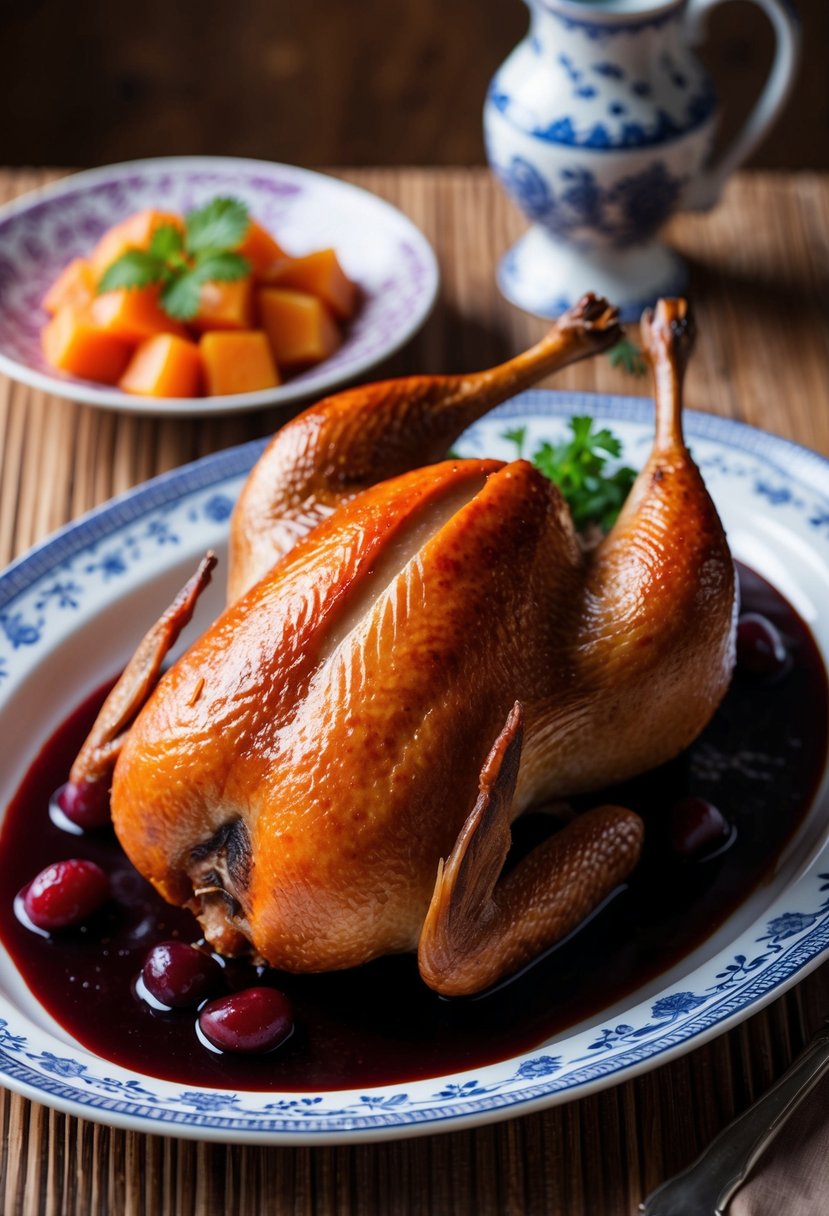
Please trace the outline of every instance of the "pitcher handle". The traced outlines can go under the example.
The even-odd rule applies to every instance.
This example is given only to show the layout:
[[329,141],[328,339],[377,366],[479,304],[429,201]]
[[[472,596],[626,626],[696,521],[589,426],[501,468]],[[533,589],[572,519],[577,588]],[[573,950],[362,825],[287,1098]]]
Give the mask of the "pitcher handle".
[[[775,119],[785,102],[793,82],[799,58],[800,42],[800,22],[791,0],[753,0],[765,12],[773,27],[776,40],[775,56],[762,92],[738,135],[713,164],[704,169],[690,182],[683,199],[683,207],[694,210],[707,210],[716,203],[730,174],[751,154]],[[726,0],[689,0],[685,15],[687,37],[694,46],[702,40],[709,10]]]

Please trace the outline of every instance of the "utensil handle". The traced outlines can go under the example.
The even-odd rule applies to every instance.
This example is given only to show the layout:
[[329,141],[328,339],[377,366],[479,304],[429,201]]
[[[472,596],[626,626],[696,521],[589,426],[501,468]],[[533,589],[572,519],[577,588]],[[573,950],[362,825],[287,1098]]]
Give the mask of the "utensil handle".
[[[691,1211],[697,1183],[707,1196],[716,1195],[715,1216],[722,1216],[726,1206],[764,1150],[774,1138],[796,1108],[829,1069],[829,1026],[824,1026],[792,1065],[766,1093],[720,1133],[695,1162],[668,1184],[674,1192],[680,1179],[684,1179],[683,1194]],[[654,1200],[659,1194],[659,1187],[649,1199]]]
[[[683,201],[689,209],[706,210],[717,202],[728,177],[754,150],[776,118],[786,100],[793,82],[799,59],[800,41],[800,24],[791,0],[753,0],[767,15],[773,27],[776,40],[775,54],[764,88],[738,135],[713,164],[701,173],[690,183]],[[725,0],[689,0],[685,18],[688,39],[693,46],[702,40],[709,10]]]

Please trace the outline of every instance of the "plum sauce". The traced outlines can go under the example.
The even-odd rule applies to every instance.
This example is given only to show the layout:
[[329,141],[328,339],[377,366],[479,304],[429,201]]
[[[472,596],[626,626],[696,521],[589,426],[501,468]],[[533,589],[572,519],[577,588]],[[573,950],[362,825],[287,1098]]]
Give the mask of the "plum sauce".
[[[437,997],[421,983],[413,956],[388,957],[353,971],[296,977],[236,960],[217,960],[188,946],[199,939],[199,926],[188,912],[167,905],[127,861],[110,827],[84,831],[48,811],[108,689],[85,702],[46,743],[9,807],[0,837],[0,935],[22,976],[45,1009],[92,1052],[127,1067],[187,1084],[239,1089],[316,1091],[405,1081],[483,1065],[532,1048],[623,997],[695,949],[765,879],[808,808],[826,762],[827,677],[808,629],[785,600],[758,576],[741,567],[742,610],[771,624],[772,634],[755,621],[746,635],[773,659],[785,648],[785,663],[762,660],[738,668],[731,689],[710,725],[685,753],[669,764],[615,788],[577,800],[580,809],[606,801],[630,806],[646,819],[644,858],[630,881],[571,938],[510,981],[479,997],[452,1001]],[[87,924],[35,933],[14,914],[19,886],[45,868],[71,859],[92,861],[107,874],[110,897]],[[515,825],[514,858],[556,829],[552,816],[529,814]],[[141,1000],[142,969],[152,957],[159,966],[149,981],[170,998],[195,977],[196,991],[181,994],[190,1007],[170,1008],[174,1000]],[[95,825],[104,819],[98,801],[91,797],[75,814]],[[235,1050],[211,1050],[224,1034]],[[262,1012],[262,1026],[249,1029]]]

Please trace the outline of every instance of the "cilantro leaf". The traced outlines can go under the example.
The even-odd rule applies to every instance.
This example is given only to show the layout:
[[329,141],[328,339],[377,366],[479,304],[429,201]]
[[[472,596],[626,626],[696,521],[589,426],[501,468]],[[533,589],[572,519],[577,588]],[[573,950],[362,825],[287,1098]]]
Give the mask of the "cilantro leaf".
[[243,277],[250,273],[251,269],[250,263],[244,256],[232,251],[226,251],[207,254],[197,260],[196,269],[201,282],[216,281],[232,281]]
[[621,455],[622,448],[621,441],[608,430],[604,429],[594,433],[592,437],[592,447],[605,451],[610,455],[616,457]]
[[141,288],[158,282],[163,285],[158,299],[162,307],[173,319],[190,320],[198,313],[200,288],[209,281],[233,281],[244,277],[252,271],[249,261],[236,250],[250,224],[246,204],[234,198],[217,198],[186,215],[184,232],[174,224],[161,225],[152,233],[148,250],[128,250],[107,268],[98,286],[99,292],[125,288]]
[[155,229],[152,235],[149,248],[150,254],[165,261],[183,252],[184,244],[183,236],[180,230],[174,225],[162,225]]
[[161,290],[160,303],[164,310],[174,319],[185,320],[192,319],[198,311],[201,288],[205,280],[201,279],[197,270],[185,270],[168,281]]
[[118,258],[106,269],[97,286],[98,294],[123,288],[144,287],[164,280],[166,267],[164,261],[151,252],[133,249],[127,251]]
[[170,316],[182,320],[192,319],[198,312],[202,286],[208,282],[231,281],[244,277],[250,270],[250,264],[243,256],[231,251],[207,254],[197,259],[190,269],[185,268],[168,282],[162,290],[160,297],[160,304]]
[[608,360],[613,367],[620,367],[628,374],[638,377],[645,375],[647,368],[647,363],[641,349],[627,337],[622,337],[607,353]]
[[506,430],[502,434],[502,438],[512,443],[516,446],[516,459],[522,459],[524,455],[524,449],[527,432],[527,427],[517,427]]
[[[613,525],[636,477],[635,471],[627,466],[617,467],[610,473],[606,467],[609,460],[620,458],[622,451],[621,441],[608,428],[596,429],[592,417],[574,415],[569,421],[570,436],[557,443],[546,441],[540,442],[530,457],[537,468],[559,488],[570,509],[576,528],[582,530],[594,523],[606,531]],[[503,438],[515,443],[521,458],[526,437],[526,427],[503,432]]]
[[249,223],[248,207],[238,199],[218,196],[200,208],[188,212],[185,217],[185,245],[187,252],[194,255],[231,249],[240,244],[244,237]]

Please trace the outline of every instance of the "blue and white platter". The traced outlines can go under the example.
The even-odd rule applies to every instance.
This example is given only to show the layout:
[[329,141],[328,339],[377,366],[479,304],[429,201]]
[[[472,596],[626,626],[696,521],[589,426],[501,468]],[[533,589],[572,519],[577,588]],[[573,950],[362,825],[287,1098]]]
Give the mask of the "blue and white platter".
[[[40,1102],[85,1118],[146,1132],[241,1142],[314,1144],[381,1139],[450,1130],[526,1113],[580,1097],[651,1069],[705,1042],[756,1011],[816,967],[829,951],[829,847],[826,842],[829,784],[825,773],[813,806],[771,875],[703,945],[639,990],[530,1052],[475,1070],[357,1091],[297,1092],[209,1091],[157,1079],[100,1059],[75,1042],[48,1016],[25,985],[5,951],[0,950],[0,1082]],[[209,546],[224,555],[229,513],[245,476],[261,449],[258,442],[213,455],[137,488],[70,525],[16,562],[0,578],[0,809],[7,805],[42,745],[73,708],[122,666],[139,638],[191,572],[195,560]],[[829,461],[790,443],[735,422],[689,413],[685,430],[725,523],[734,554],[776,585],[809,625],[825,658],[829,651]],[[652,404],[644,399],[533,391],[509,402],[471,429],[456,446],[461,455],[515,456],[504,430],[525,425],[529,441],[562,436],[569,415],[583,412],[612,427],[624,442],[626,462],[636,465],[646,456],[652,433]],[[221,577],[201,601],[191,638],[221,608]]]

